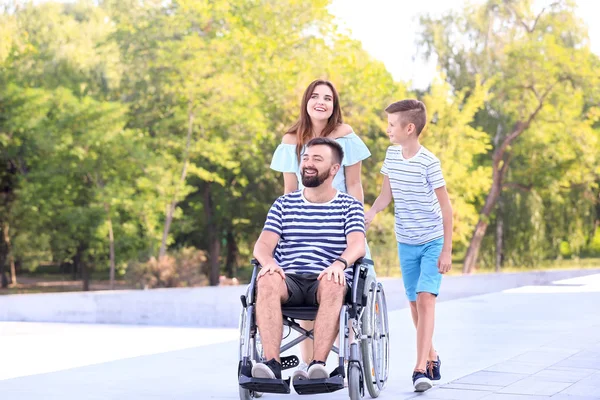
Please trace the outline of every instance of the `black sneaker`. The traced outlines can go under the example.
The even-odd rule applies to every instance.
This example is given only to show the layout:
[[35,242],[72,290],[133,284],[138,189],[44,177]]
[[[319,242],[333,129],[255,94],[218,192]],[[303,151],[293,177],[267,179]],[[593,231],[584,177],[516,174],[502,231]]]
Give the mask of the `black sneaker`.
[[253,366],[252,371],[252,377],[256,378],[271,379],[282,379],[282,367],[280,363],[273,358],[265,363],[258,363]]
[[440,380],[441,378],[441,361],[438,355],[437,357],[437,361],[427,361],[427,368],[426,366],[427,376],[432,380]]
[[416,393],[417,392],[423,392],[432,388],[434,386],[433,385],[431,381],[425,373],[421,371],[414,371],[412,376],[413,384]]

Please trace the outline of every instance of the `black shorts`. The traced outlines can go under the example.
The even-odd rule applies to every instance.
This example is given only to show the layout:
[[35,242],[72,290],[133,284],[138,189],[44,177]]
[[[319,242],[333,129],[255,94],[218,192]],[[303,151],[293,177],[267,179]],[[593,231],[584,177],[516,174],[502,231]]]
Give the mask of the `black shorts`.
[[[286,306],[318,306],[317,293],[319,285],[318,275],[314,274],[286,274],[286,284],[289,297],[287,302],[282,304]],[[348,292],[349,288],[348,282],[346,285],[346,293]]]

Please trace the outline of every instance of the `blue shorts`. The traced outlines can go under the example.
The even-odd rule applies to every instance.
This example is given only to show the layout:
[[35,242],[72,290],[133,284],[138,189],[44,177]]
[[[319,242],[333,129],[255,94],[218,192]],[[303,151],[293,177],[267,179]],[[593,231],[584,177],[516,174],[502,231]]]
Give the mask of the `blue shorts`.
[[440,256],[443,245],[443,237],[431,241],[421,245],[413,245],[398,243],[398,249],[403,281],[407,297],[409,301],[416,301],[418,293],[424,292],[431,293],[437,296],[441,284],[442,276],[439,272],[437,264]]

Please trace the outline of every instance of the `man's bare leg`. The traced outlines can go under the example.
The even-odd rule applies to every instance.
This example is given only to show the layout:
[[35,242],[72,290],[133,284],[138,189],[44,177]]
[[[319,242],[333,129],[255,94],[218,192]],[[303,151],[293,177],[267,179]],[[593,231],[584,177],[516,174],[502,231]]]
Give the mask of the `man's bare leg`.
[[256,313],[257,323],[262,343],[265,359],[268,360],[274,359],[280,362],[280,348],[282,339],[283,323],[282,317],[281,304],[288,300],[288,292],[286,283],[279,274],[266,274],[261,276],[257,283],[257,290]]
[[[308,365],[312,362],[312,358],[314,349],[313,344],[313,339],[306,339],[300,343],[300,347],[301,357],[302,361]],[[298,322],[302,328],[308,331],[314,329],[314,321],[308,321],[302,320]]]
[[346,287],[337,283],[332,280],[322,279],[319,284],[317,292],[317,298],[319,305],[317,316],[315,321],[314,346],[314,352],[313,359],[319,361],[325,362],[330,352],[339,330],[339,316],[343,303]]

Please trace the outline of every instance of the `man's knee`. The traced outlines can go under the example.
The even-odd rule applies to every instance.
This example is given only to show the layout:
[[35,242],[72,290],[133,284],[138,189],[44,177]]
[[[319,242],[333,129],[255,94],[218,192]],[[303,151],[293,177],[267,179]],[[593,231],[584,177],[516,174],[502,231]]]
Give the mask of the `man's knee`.
[[321,304],[325,302],[335,302],[342,301],[346,293],[346,285],[341,285],[337,283],[332,280],[328,280],[324,278],[319,282],[318,291],[318,295],[317,295],[319,303]]
[[285,282],[279,274],[266,274],[258,279],[257,284],[257,291],[258,297],[274,297],[272,298],[287,297],[287,287]]

